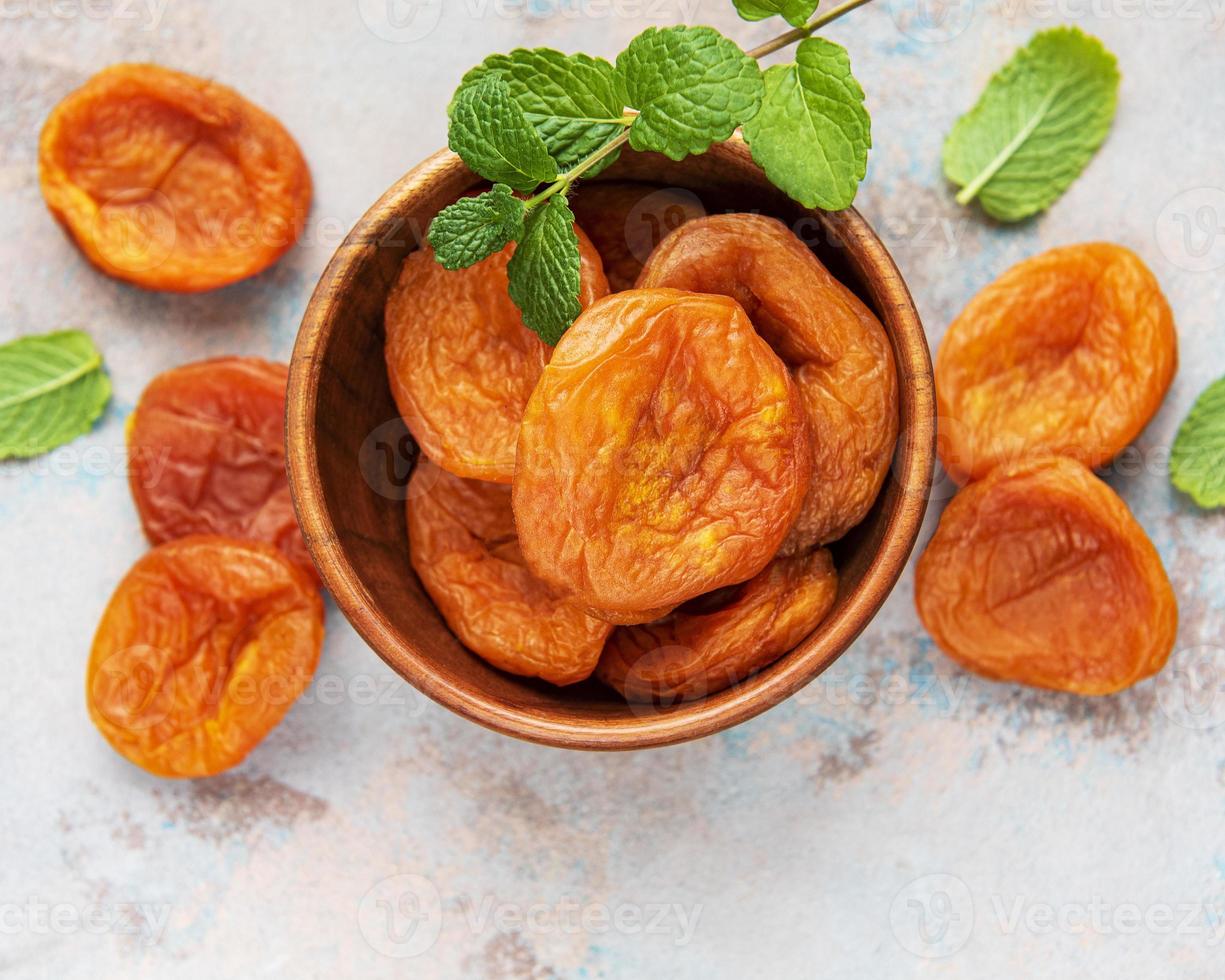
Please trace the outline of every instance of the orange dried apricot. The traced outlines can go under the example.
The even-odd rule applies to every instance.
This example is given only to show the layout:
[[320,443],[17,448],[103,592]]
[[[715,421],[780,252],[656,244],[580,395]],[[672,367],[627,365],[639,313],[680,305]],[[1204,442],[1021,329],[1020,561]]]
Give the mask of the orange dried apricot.
[[581,608],[557,596],[528,570],[521,555],[513,519],[510,486],[460,478],[423,459],[417,466],[409,483],[407,519],[412,565],[451,629],[468,648],[499,668],[518,675],[539,677],[561,686],[583,680],[591,674],[612,626],[585,614]]
[[940,455],[946,469],[960,482],[985,476],[995,465],[1049,454],[1070,456],[1093,468],[1114,458],[1145,426],[1160,405],[1177,367],[1177,340],[1171,310],[1153,274],[1138,256],[1117,244],[1093,243],[1053,249],[1017,264],[977,294],[950,327],[939,348],[935,374],[941,426]]
[[608,642],[595,675],[630,701],[674,703],[716,693],[739,682],[778,659],[820,624],[836,600],[838,579],[829,550],[820,549],[804,555],[778,558],[750,581],[734,588],[715,608],[688,609],[689,605],[701,605],[705,597],[700,597],[659,622],[616,629]]
[[812,476],[804,506],[782,550],[791,555],[840,538],[864,519],[877,497],[892,461],[898,427],[898,388],[891,346],[880,322],[854,294],[830,274],[823,264],[781,221],[759,215],[730,213],[693,220],[668,236],[652,254],[637,283],[641,287],[670,287],[729,296],[741,304],[759,333],[791,369],[804,402],[811,434]]
[[[514,244],[466,269],[448,271],[438,264],[428,244],[409,255],[389,296],[385,314],[387,368],[393,397],[412,435],[424,453],[448,471],[465,477],[509,484],[514,472],[516,442],[523,410],[549,356],[549,347],[523,324],[519,310],[508,294],[507,265],[516,248]],[[609,291],[599,256],[586,235],[577,226],[581,258],[580,303],[585,307]]]
[[315,571],[298,526],[290,496],[284,454],[284,424],[287,366],[249,357],[224,357],[185,365],[157,375],[144,391],[128,424],[129,484],[146,536],[155,544],[195,534],[211,534],[268,542],[314,577]]
[[144,555],[125,576],[107,605],[94,639],[87,672],[86,691],[90,717],[114,750],[152,774],[173,777],[208,777],[237,765],[274,728],[312,679],[323,640],[324,612],[320,593],[304,573],[268,545],[213,536],[196,536],[165,543]]
[[39,142],[40,180],[45,202],[91,262],[107,274],[149,289],[195,293],[220,287],[254,275],[269,267],[296,242],[306,221],[312,190],[310,175],[297,143],[277,120],[225,85],[150,64],[118,64],[101,71],[58,104],[47,119]]
[[632,181],[598,181],[582,184],[569,200],[577,219],[587,232],[601,257],[611,290],[615,292],[632,288],[652,251],[666,235],[688,221],[706,214],[700,200],[688,190]]
[[697,595],[751,578],[768,563],[794,521],[808,482],[811,456],[800,397],[783,364],[755,332],[740,306],[728,298],[663,289],[625,291],[596,302],[564,333],[528,402],[519,439],[512,504],[527,565],[548,584],[611,622],[645,622]]
[[1178,614],[1174,594],[1155,548],[1121,499],[1081,463],[1061,456],[1004,464],[960,492],[949,505],[917,567],[915,591],[919,616],[940,647],[959,664],[990,678],[1088,695],[1113,694],[1153,674],[1164,665],[1175,642]]

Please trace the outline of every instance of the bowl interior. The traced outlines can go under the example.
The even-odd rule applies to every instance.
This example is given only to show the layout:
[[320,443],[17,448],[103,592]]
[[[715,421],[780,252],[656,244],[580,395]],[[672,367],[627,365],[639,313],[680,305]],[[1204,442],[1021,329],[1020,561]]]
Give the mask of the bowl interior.
[[683,163],[629,151],[597,179],[642,181],[644,196],[655,187],[683,188],[697,196],[706,212],[759,211],[787,221],[834,273],[876,311],[892,340],[900,378],[900,434],[894,467],[874,508],[863,524],[832,548],[841,579],[838,603],[817,630],[774,664],[728,691],[675,706],[629,705],[594,680],[563,689],[497,671],[459,644],[425,593],[409,564],[404,511],[407,482],[418,451],[397,413],[385,374],[383,319],[384,303],[405,256],[421,242],[434,214],[481,181],[446,151],[431,158],[396,184],[359,224],[332,260],[309,306],[293,357],[288,404],[288,448],[291,482],[304,534],[326,584],[355,628],[392,667],[428,695],[490,728],[542,742],[581,748],[629,748],[671,743],[711,733],[746,719],[783,699],[808,682],[842,653],[872,617],[900,574],[916,538],[930,485],[934,431],[930,361],[923,332],[909,295],[885,249],[856,212],[807,212],[771,186],[752,163],[743,144],[733,141]]

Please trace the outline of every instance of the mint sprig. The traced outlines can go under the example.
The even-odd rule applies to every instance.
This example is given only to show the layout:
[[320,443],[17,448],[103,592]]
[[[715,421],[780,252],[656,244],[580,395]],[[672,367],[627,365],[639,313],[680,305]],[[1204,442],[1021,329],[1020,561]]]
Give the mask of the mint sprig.
[[1175,487],[1191,496],[1199,506],[1207,509],[1225,506],[1225,378],[1221,378],[1209,386],[1199,397],[1179,429],[1172,448],[1169,466],[1171,480]]
[[[747,52],[711,27],[648,28],[612,63],[580,54],[567,55],[549,48],[523,49],[489,57],[465,75],[450,106],[449,145],[471,169],[495,185],[489,192],[451,204],[435,218],[428,232],[439,262],[450,269],[467,267],[514,241],[519,243],[509,268],[510,292],[528,326],[552,345],[579,313],[579,245],[566,199],[575,182],[610,165],[625,144],[678,159],[703,152],[742,126],[756,159],[771,181],[806,206],[848,207],[865,172],[871,125],[844,49],[812,36],[819,28],[870,0],[849,0],[805,22],[816,9],[816,0],[733,0],[746,20],[781,15],[793,29]],[[800,41],[795,63],[772,68],[763,75],[758,59]]]

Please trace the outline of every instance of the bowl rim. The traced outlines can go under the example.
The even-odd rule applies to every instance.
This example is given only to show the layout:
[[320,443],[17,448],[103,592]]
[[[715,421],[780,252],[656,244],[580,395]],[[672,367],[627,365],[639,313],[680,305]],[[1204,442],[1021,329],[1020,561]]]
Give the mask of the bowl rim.
[[[286,404],[286,455],[292,499],[303,536],[324,584],[361,638],[398,674],[435,702],[493,731],[542,744],[577,749],[628,750],[669,745],[700,738],[745,722],[798,692],[839,658],[873,619],[901,577],[918,538],[929,500],[934,473],[936,413],[931,355],[917,309],[895,262],[869,224],[854,208],[820,214],[848,246],[847,255],[859,276],[872,280],[879,295],[874,300],[893,342],[899,383],[899,405],[908,400],[911,411],[900,431],[890,478],[898,484],[898,499],[863,576],[834,617],[769,667],[727,690],[664,712],[648,710],[614,718],[560,719],[547,708],[512,704],[474,687],[457,684],[433,671],[428,657],[406,642],[377,605],[345,553],[324,501],[322,482],[312,437],[324,351],[342,318],[334,314],[343,301],[344,287],[369,248],[377,248],[412,196],[433,177],[463,164],[447,149],[436,152],[397,180],[360,219],[330,260],[308,303],[291,357]],[[746,143],[735,137],[712,148],[750,159]]]

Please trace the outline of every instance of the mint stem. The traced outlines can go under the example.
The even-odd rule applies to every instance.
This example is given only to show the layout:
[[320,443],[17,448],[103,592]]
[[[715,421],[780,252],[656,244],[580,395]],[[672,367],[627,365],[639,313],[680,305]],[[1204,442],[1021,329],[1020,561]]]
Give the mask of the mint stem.
[[759,59],[794,43],[807,38],[824,26],[851,11],[871,1],[872,0],[846,0],[848,1],[816,17],[804,27],[793,29],[747,52],[750,57]]

